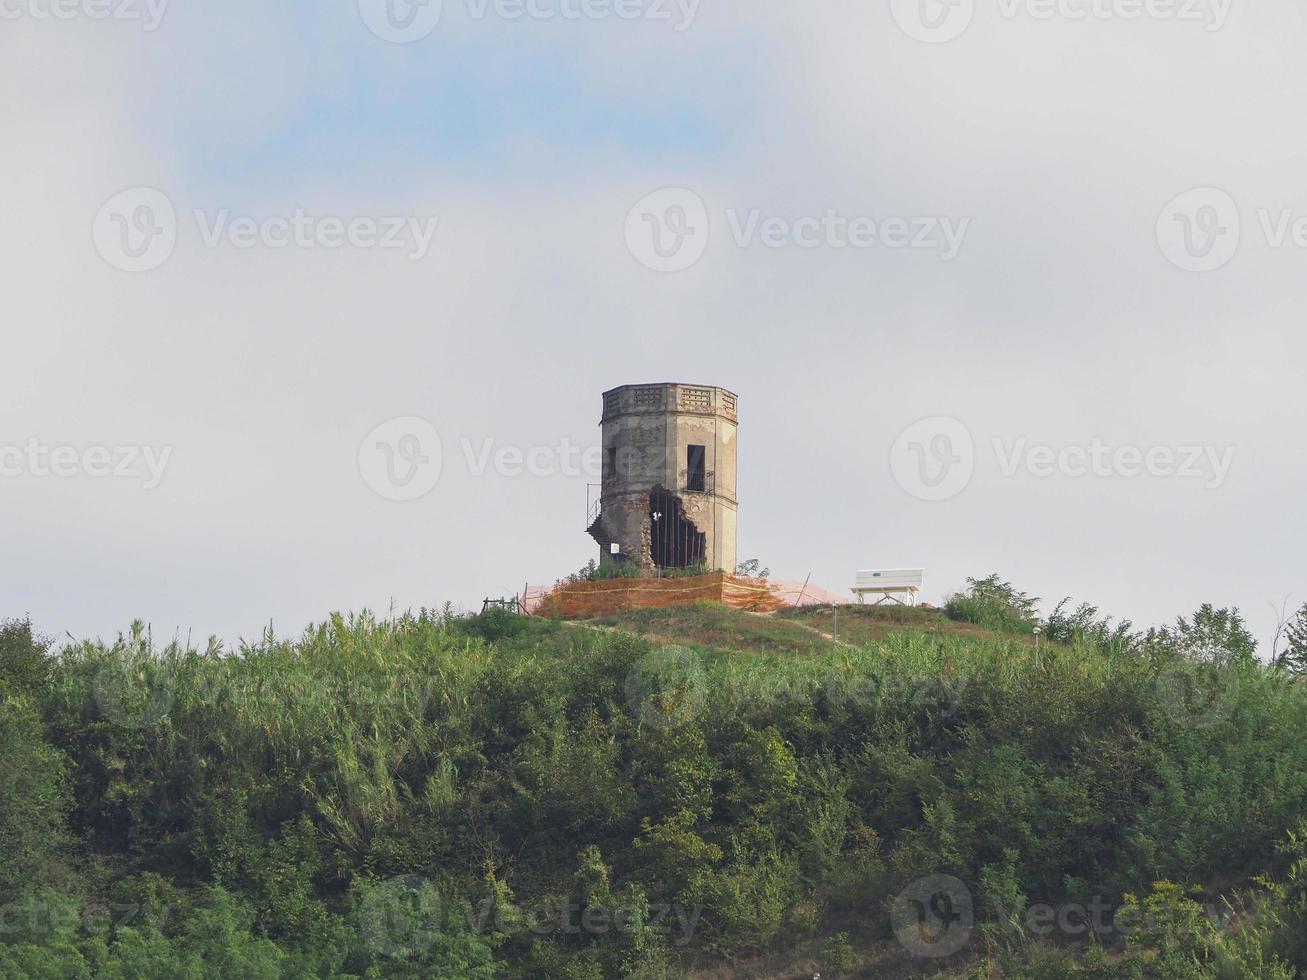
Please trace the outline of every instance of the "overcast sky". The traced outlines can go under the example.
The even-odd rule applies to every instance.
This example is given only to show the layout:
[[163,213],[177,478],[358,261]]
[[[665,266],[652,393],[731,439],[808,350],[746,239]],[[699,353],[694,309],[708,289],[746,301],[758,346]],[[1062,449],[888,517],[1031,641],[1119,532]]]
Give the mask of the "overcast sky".
[[620,384],[670,380],[721,385],[740,393],[740,558],[759,557],[779,576],[846,590],[857,568],[925,567],[931,601],[992,570],[1049,601],[1069,594],[1145,626],[1211,602],[1242,607],[1266,646],[1279,603],[1307,601],[1303,369],[1307,361],[1306,10],[1295,0],[920,1],[500,0],[388,1],[0,0],[0,353],[0,615],[30,615],[47,634],[110,637],[140,617],[159,635],[254,637],[267,622],[290,634],[338,609],[473,605],[579,569],[598,550],[585,533],[586,449],[598,444],[602,391]]

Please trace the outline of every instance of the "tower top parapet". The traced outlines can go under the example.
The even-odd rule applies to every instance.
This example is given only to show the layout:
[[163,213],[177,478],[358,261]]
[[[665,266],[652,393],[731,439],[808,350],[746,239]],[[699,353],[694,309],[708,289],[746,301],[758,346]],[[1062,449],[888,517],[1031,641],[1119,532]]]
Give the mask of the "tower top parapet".
[[737,409],[738,399],[736,394],[722,387],[674,383],[657,383],[621,386],[603,393],[604,404],[603,421],[627,414],[677,413],[724,417],[738,423]]

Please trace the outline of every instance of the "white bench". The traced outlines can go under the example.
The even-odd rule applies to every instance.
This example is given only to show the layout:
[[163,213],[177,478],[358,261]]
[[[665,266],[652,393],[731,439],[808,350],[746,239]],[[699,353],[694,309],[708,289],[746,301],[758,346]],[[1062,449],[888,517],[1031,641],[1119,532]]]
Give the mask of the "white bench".
[[[915,605],[917,594],[924,585],[924,569],[909,569],[907,570],[870,570],[856,572],[855,585],[851,591],[857,597],[859,604],[863,604],[868,594],[881,596],[876,604],[892,601],[908,605]],[[899,596],[906,594],[908,598],[906,604]]]

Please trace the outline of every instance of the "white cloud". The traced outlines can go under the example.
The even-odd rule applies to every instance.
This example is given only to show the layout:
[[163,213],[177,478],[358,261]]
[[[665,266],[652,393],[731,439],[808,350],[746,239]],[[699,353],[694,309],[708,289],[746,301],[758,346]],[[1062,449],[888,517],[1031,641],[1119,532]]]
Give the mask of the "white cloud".
[[[1307,205],[1297,173],[1306,138],[1293,123],[1303,83],[1283,19],[1303,17],[1286,3],[1237,8],[1225,30],[1209,35],[1176,25],[977,23],[957,42],[925,47],[898,33],[884,5],[707,5],[684,38],[605,26],[567,44],[598,86],[658,88],[680,59],[722,66],[745,117],[722,120],[723,145],[676,149],[647,161],[620,145],[567,155],[565,138],[522,137],[513,175],[457,173],[435,160],[428,180],[387,184],[366,153],[302,180],[194,173],[197,145],[220,172],[226,139],[273,140],[333,69],[411,80],[412,54],[373,55],[351,19],[332,19],[294,35],[288,16],[181,6],[148,38],[94,24],[23,25],[0,41],[0,103],[6,384],[0,402],[4,441],[136,442],[175,448],[158,491],[93,480],[4,482],[7,552],[0,579],[10,614],[29,610],[46,629],[106,633],[141,615],[168,629],[253,635],[268,618],[291,630],[333,609],[475,600],[569,572],[593,553],[583,529],[584,480],[472,477],[455,464],[423,502],[400,506],[371,495],[356,471],[358,440],[389,417],[426,415],[451,449],[461,437],[522,446],[597,439],[598,393],[616,383],[681,378],[731,385],[742,393],[741,547],[783,575],[841,588],[857,566],[926,564],[936,594],[993,569],[1054,600],[1067,591],[1148,623],[1211,601],[1242,604],[1266,633],[1265,600],[1304,592],[1296,489],[1307,476],[1301,454],[1304,254],[1246,242],[1227,269],[1197,277],[1168,265],[1153,236],[1161,206],[1189,186],[1222,185],[1249,207]],[[1230,481],[1217,492],[1177,481],[1005,480],[982,466],[968,491],[948,504],[923,505],[894,484],[886,453],[908,423],[953,414],[980,437],[1236,445]],[[183,217],[192,209],[438,216],[439,230],[424,262],[374,252],[205,249],[192,226],[161,270],[132,277],[109,267],[92,248],[90,220],[112,194],[138,184],[165,189]],[[956,262],[907,253],[737,249],[718,226],[703,260],[687,272],[660,277],[626,253],[623,220],[637,199],[663,186],[693,186],[718,217],[729,207],[783,213],[947,214],[973,221]],[[519,25],[462,25],[416,58],[460,42],[545,57]],[[190,108],[205,125],[201,139],[181,126]]]

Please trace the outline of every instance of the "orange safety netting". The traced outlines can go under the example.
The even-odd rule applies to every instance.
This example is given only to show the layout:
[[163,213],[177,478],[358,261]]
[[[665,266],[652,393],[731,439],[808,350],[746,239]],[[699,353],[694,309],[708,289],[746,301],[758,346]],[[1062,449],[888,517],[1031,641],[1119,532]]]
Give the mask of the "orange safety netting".
[[786,606],[831,605],[846,605],[852,600],[849,594],[837,594],[806,581],[769,580],[767,584]]
[[786,606],[848,601],[810,584],[762,580],[718,572],[700,576],[676,578],[624,578],[595,581],[566,581],[551,587],[527,587],[523,597],[523,608],[528,614],[569,618],[592,618],[627,609],[666,607],[704,601],[715,601],[737,609],[756,612],[771,612]]

